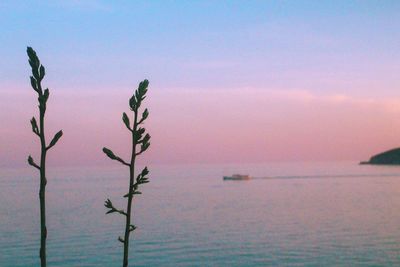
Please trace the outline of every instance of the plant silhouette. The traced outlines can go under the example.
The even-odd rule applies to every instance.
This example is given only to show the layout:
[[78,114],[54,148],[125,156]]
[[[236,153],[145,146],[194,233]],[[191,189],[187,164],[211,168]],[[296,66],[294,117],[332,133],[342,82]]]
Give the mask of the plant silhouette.
[[27,47],[27,52],[29,59],[29,63],[32,70],[32,76],[30,76],[31,87],[37,92],[39,105],[39,127],[35,118],[32,116],[31,123],[33,133],[39,137],[41,146],[41,150],[40,165],[36,164],[31,156],[28,157],[28,164],[39,170],[40,174],[40,187],[39,191],[40,207],[41,237],[40,254],[41,267],[46,267],[46,240],[47,236],[46,219],[46,212],[45,191],[47,182],[46,175],[46,155],[48,150],[54,146],[64,133],[61,130],[55,134],[49,145],[46,146],[44,121],[47,101],[49,97],[49,89],[47,88],[43,91],[41,83],[45,75],[45,69],[43,65],[41,65],[40,61],[35,51],[31,47]]
[[149,182],[147,175],[149,172],[148,168],[146,167],[139,173],[135,180],[135,162],[137,157],[148,149],[150,145],[150,136],[142,126],[144,122],[148,117],[149,113],[146,107],[139,119],[139,109],[146,96],[148,85],[149,84],[148,80],[143,80],[139,85],[133,96],[130,98],[129,103],[130,108],[133,113],[133,124],[131,125],[128,115],[124,112],[122,116],[122,121],[131,133],[132,137],[132,147],[130,164],[128,163],[116,155],[109,149],[104,147],[103,151],[110,159],[118,161],[129,168],[130,175],[129,182],[129,188],[128,193],[123,197],[127,198],[127,209],[126,211],[115,208],[110,199],[106,200],[104,205],[108,210],[106,214],[115,213],[125,216],[126,221],[124,238],[118,236],[118,240],[123,243],[124,247],[123,260],[123,267],[128,267],[129,241],[130,233],[134,231],[137,228],[131,223],[132,217],[132,200],[134,195],[141,194],[139,190],[139,186]]

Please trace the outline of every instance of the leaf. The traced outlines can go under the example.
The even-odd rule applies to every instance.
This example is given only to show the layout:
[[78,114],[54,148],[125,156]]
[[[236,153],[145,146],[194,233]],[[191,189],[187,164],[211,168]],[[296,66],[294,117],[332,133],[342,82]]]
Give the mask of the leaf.
[[147,169],[147,165],[142,171],[141,173],[142,177],[146,176],[149,172],[148,167]]
[[108,208],[113,208],[112,203],[110,199],[107,199],[105,202],[104,206]]
[[147,143],[143,143],[141,146],[141,153],[144,152],[149,148],[150,144],[149,142]]
[[143,134],[145,132],[145,128],[140,127],[137,131],[139,134]]
[[135,96],[138,103],[142,102],[141,101],[141,97],[139,92],[138,91],[137,89],[135,92]]
[[39,73],[37,68],[32,68],[32,73],[36,80],[40,80],[40,78]]
[[40,62],[37,56],[35,51],[30,47],[27,47],[27,52],[29,59],[29,63],[32,69],[37,69],[39,66]]
[[146,94],[149,83],[150,82],[146,79],[141,82],[140,83],[138,89],[140,96],[142,97]]
[[138,185],[142,184],[149,183],[149,182],[147,178],[146,179],[142,179],[136,183],[138,183]]
[[56,133],[49,145],[48,148],[50,148],[54,146],[62,136],[63,134],[62,130],[60,130],[60,131]]
[[129,103],[129,105],[132,111],[134,111],[136,108],[136,100],[134,95],[130,98]]
[[147,133],[143,139],[142,142],[143,144],[147,144],[149,141],[151,137],[148,133]]
[[145,177],[149,172],[146,166],[142,171],[140,175],[138,175],[137,180],[137,185],[144,184],[149,182],[149,179],[146,177]]
[[118,159],[117,158],[113,152],[109,149],[104,147],[103,150],[103,151],[110,159],[114,160]]
[[38,91],[37,83],[36,79],[32,76],[30,76],[30,80],[32,88],[36,91]]
[[117,156],[109,149],[104,147],[103,150],[103,151],[110,159],[119,161],[119,162],[123,164],[123,165],[130,166],[130,164],[126,163],[124,160]]
[[36,164],[30,154],[28,157],[28,161],[27,159],[29,165],[30,165],[38,169],[40,169],[40,167]]
[[130,130],[131,130],[130,125],[130,121],[126,113],[124,111],[122,118],[123,121],[126,127]]
[[142,117],[141,122],[147,119],[147,118],[149,114],[147,107],[142,114]]
[[45,68],[42,64],[40,67],[40,79],[41,81],[44,77],[45,75]]
[[29,121],[31,122],[32,130],[35,134],[39,135],[39,131],[35,117],[31,117],[33,118]]
[[118,211],[114,208],[114,207],[110,199],[107,199],[104,204],[105,207],[109,209],[111,209],[105,213],[108,214]]
[[28,163],[33,166],[35,165],[35,164],[32,157],[29,155],[28,158]]
[[47,102],[49,95],[49,90],[47,87],[44,92],[44,96],[43,94],[45,102]]
[[135,141],[138,142],[139,142],[139,141],[142,137],[142,136],[145,131],[145,129],[140,127],[140,128],[136,130],[135,135]]
[[130,107],[132,111],[137,111],[141,104],[141,101],[146,97],[144,97],[147,91],[148,81],[149,80],[145,80],[141,82],[140,82],[137,91],[136,89],[132,97],[130,98],[129,103]]

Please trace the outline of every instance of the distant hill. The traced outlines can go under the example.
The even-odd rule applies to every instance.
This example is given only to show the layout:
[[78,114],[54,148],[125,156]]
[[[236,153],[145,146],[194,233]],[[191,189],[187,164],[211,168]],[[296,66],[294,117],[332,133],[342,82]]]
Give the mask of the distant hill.
[[381,153],[376,155],[372,156],[369,161],[360,162],[360,164],[365,164],[384,165],[400,165],[400,148],[396,148]]

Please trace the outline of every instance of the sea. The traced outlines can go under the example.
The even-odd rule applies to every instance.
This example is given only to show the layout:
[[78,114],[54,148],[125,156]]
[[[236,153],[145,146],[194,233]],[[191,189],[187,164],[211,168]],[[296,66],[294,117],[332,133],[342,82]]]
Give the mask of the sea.
[[[133,221],[137,228],[131,236],[129,266],[400,266],[400,167],[360,165],[355,162],[275,162],[262,164],[212,164],[150,165],[150,183],[142,186],[142,194],[134,197]],[[116,214],[105,214],[104,201],[109,198],[119,209],[126,209],[126,197],[128,182],[128,170],[116,163],[115,167],[64,168],[48,166],[47,207],[47,252],[48,266],[70,267],[75,266],[121,266],[123,247],[117,239],[124,234],[124,217]],[[31,168],[1,168],[0,173],[0,267],[40,266],[39,255],[40,231],[38,190],[39,186],[38,172]],[[254,179],[243,181],[223,181],[223,175],[248,174]]]

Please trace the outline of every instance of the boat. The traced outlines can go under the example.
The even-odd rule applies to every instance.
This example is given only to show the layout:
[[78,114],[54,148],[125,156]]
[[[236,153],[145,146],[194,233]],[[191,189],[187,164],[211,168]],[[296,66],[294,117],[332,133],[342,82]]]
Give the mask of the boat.
[[252,178],[248,175],[234,174],[231,176],[223,176],[223,180],[249,180]]

